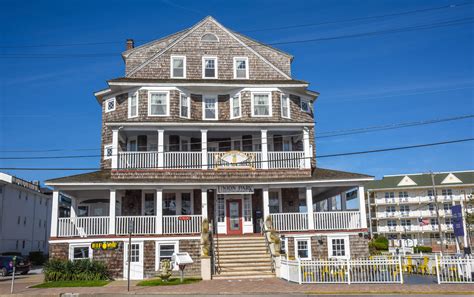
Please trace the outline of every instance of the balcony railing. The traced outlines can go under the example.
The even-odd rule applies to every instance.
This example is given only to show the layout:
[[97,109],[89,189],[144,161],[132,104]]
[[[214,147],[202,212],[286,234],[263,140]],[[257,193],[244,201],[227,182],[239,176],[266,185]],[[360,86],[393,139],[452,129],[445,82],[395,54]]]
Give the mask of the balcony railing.
[[58,218],[58,237],[84,237],[90,235],[92,236],[108,234],[109,230],[109,216],[99,216],[95,217],[76,217]]
[[291,231],[308,230],[308,213],[274,213],[269,215],[271,216],[273,227],[276,231]]
[[340,230],[361,229],[361,220],[359,211],[333,211],[331,212],[317,212],[313,213],[314,223],[314,228],[310,228],[308,222],[308,213],[277,213],[269,214],[272,220],[273,228],[278,231],[288,231],[317,230]]
[[174,216],[163,216],[163,234],[189,234],[198,233],[201,231],[202,215],[176,215]]
[[238,152],[234,155],[230,152],[208,152],[208,157],[207,164],[203,164],[203,157],[202,152],[163,152],[163,163],[160,167],[160,157],[158,151],[148,151],[146,152],[118,152],[117,168],[122,169],[197,169],[205,168],[209,169],[230,168],[244,168],[261,169],[265,168],[272,169],[301,169],[305,168],[305,156],[303,151],[267,152],[267,161],[263,162],[263,152]]
[[156,216],[116,216],[116,235],[125,235],[132,231],[132,234],[142,235],[149,234],[155,234],[156,222]]

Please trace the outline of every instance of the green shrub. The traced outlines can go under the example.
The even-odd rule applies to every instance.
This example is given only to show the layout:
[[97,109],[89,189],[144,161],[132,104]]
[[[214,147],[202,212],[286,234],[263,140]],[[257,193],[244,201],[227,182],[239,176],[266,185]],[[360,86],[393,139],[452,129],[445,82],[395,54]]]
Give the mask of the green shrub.
[[106,266],[103,263],[95,261],[85,260],[68,261],[62,260],[54,260],[54,259],[45,263],[44,268],[45,281],[89,281],[108,280],[109,277]]
[[39,251],[29,252],[29,259],[31,263],[31,264],[36,265],[41,265],[45,263],[46,258],[43,252]]
[[377,236],[379,237],[375,238],[370,242],[369,243],[369,251],[371,251],[371,254],[375,254],[375,251],[384,251],[388,250],[388,239],[382,236]]
[[432,247],[424,246],[416,246],[418,247],[414,247],[414,253],[431,253],[432,251]]

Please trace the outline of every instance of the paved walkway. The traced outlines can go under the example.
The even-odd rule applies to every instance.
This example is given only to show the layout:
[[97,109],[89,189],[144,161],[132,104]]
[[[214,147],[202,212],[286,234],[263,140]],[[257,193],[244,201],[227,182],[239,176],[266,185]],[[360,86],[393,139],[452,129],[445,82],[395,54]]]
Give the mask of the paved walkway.
[[[185,285],[156,287],[138,287],[133,284],[130,294],[190,294],[194,295],[201,294],[304,294],[351,293],[421,293],[425,294],[432,293],[455,293],[474,294],[474,284],[455,284],[441,285],[433,284],[413,285],[407,284],[403,285],[395,284],[354,284],[350,285],[340,284],[305,284],[301,285],[274,278],[264,279],[222,280],[202,281],[198,283]],[[15,287],[15,293],[20,294],[57,296],[61,293],[106,294],[123,293],[127,293],[127,285],[126,281],[116,281],[104,287],[86,288],[64,288],[42,289],[27,288],[30,286],[41,282],[40,274],[34,276],[20,277]],[[10,294],[10,281],[5,279],[0,282],[0,294]]]

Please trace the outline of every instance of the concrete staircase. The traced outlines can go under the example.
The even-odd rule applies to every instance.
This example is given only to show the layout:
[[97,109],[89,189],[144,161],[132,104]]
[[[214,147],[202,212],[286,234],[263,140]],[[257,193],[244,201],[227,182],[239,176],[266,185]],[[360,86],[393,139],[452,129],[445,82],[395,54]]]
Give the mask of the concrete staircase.
[[220,271],[221,272],[213,276],[214,279],[230,279],[253,278],[259,278],[274,277],[275,275],[272,271],[271,259],[266,246],[264,236],[253,236],[232,236],[218,237],[216,245],[216,261],[218,260]]

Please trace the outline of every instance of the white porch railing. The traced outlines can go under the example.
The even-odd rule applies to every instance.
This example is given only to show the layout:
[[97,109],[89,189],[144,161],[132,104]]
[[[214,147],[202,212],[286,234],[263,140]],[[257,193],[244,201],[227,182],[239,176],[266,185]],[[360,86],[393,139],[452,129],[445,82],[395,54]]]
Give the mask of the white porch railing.
[[280,277],[289,281],[301,283],[344,283],[348,284],[355,283],[403,283],[402,267],[400,257],[392,259],[385,258],[369,259],[340,259],[318,260],[293,260],[281,259],[280,273]]
[[163,216],[163,234],[188,234],[199,233],[201,232],[202,216],[200,215],[176,215],[172,216]]
[[133,229],[132,227],[133,234],[155,234],[156,224],[156,216],[116,216],[116,235],[124,235],[129,234],[129,225],[133,223]]
[[360,211],[334,211],[330,212],[314,212],[314,220],[315,230],[339,230],[356,229],[360,229]]
[[273,151],[268,153],[268,169],[297,169],[304,168],[304,151],[289,151],[279,152]]
[[78,236],[83,237],[87,236],[102,235],[108,234],[109,230],[109,217],[105,216],[99,216],[95,217],[73,217],[59,218],[58,221],[57,237],[74,237]]
[[158,168],[158,152],[154,151],[149,151],[145,152],[118,152],[118,168],[123,169],[135,169]]
[[197,169],[202,167],[202,152],[164,152],[164,167],[168,169]]
[[277,231],[301,231],[308,230],[308,217],[307,213],[274,213],[269,215],[271,216],[273,228]]

